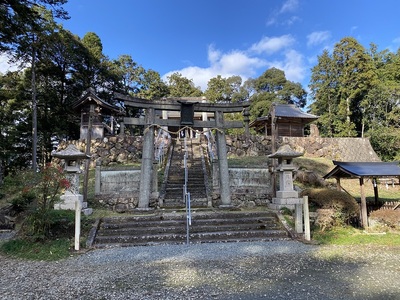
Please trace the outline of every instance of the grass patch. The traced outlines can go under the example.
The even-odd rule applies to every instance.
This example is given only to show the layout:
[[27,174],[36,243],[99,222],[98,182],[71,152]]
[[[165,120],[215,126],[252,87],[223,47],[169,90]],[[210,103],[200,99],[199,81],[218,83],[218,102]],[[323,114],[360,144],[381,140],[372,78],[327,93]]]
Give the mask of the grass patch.
[[248,157],[232,158],[228,158],[228,166],[234,168],[268,168],[268,164],[271,159],[266,156],[258,156],[254,157]]
[[313,231],[313,239],[324,245],[367,245],[396,246],[400,246],[400,234],[392,232],[384,233],[369,233],[362,230],[351,227],[336,227],[332,229],[325,231]]
[[2,243],[0,247],[0,251],[5,254],[12,257],[30,260],[53,261],[67,258],[71,255],[70,250],[70,242],[68,239],[64,239],[50,240],[45,242],[39,243],[35,243],[27,240],[19,239],[15,239]]

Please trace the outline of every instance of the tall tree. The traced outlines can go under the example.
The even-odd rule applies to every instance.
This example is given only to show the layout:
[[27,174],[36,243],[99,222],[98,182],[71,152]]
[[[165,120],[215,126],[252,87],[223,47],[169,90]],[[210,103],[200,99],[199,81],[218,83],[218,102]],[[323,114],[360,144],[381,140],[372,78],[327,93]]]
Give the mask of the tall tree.
[[68,14],[62,7],[68,0],[0,0],[0,24],[3,24],[0,28],[0,51],[3,51],[12,49],[19,44],[19,40],[21,36],[26,35],[27,31],[27,28],[32,29],[36,31],[40,30],[41,25],[43,21],[42,16],[36,8],[41,7],[48,9],[52,14],[56,18],[68,19]]
[[283,71],[276,68],[272,68],[267,70],[259,77],[253,80],[252,82],[255,92],[250,98],[251,102],[250,110],[251,118],[254,119],[268,114],[270,107],[273,102],[280,103],[293,104],[301,108],[305,106],[307,93],[301,86],[299,83],[295,83],[286,79],[285,73]]
[[310,104],[311,112],[319,116],[318,123],[320,133],[324,136],[333,137],[335,130],[333,126],[337,114],[338,106],[338,99],[336,91],[337,89],[337,80],[335,74],[333,60],[328,51],[324,50],[321,56],[318,57],[318,64],[312,68],[312,72],[310,85],[311,97],[315,100]]
[[207,89],[204,94],[209,101],[214,102],[233,102],[242,101],[243,94],[240,94],[242,90],[241,91],[242,78],[239,76],[233,76],[226,78],[222,78],[220,74],[218,76],[210,79],[208,83]]
[[155,71],[150,69],[150,70],[145,71],[141,83],[141,88],[138,94],[138,96],[142,98],[151,100],[155,99],[159,99],[167,96],[169,92],[168,86],[165,83],[161,78],[160,74],[159,73]]
[[171,97],[199,97],[203,94],[200,88],[195,86],[192,80],[182,76],[183,75],[179,73],[175,73],[167,77],[168,81],[169,95]]
[[339,122],[335,123],[338,129],[338,134],[344,136],[357,136],[357,131],[361,133],[362,121],[362,108],[360,104],[363,98],[367,93],[373,82],[375,76],[373,63],[371,58],[366,51],[364,47],[351,37],[344,38],[334,46],[333,58],[337,75],[338,92],[339,102],[338,118]]
[[103,53],[103,48],[102,43],[100,37],[96,33],[92,32],[88,32],[81,40],[82,46],[80,56],[82,60],[80,65],[76,71],[74,75],[74,79],[78,85],[80,85],[82,90],[85,90],[89,88],[93,88],[97,92],[101,91],[102,84],[101,77],[101,73],[103,70],[103,63],[106,58]]
[[366,119],[365,115],[368,110],[369,105],[365,100],[372,88],[377,82],[377,78],[376,69],[370,54],[354,38],[346,37],[335,45],[332,55],[325,51],[318,59],[318,63],[312,70],[312,74],[310,86],[313,102],[311,106],[311,111],[320,116],[321,133],[328,136],[353,136],[362,135],[365,121]]

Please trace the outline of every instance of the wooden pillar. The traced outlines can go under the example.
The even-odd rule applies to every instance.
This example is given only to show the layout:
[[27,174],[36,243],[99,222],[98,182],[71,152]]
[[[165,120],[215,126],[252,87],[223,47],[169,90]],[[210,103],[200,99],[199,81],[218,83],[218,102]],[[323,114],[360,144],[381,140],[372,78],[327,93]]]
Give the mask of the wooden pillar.
[[338,176],[336,179],[336,186],[338,191],[341,191],[342,190],[341,185],[340,179]]
[[[277,135],[276,130],[276,126],[275,107],[275,103],[273,103],[271,109],[272,107],[271,114],[271,151],[273,155],[276,151],[276,137]],[[273,187],[273,197],[276,197],[276,192],[277,186],[276,188],[277,182],[277,177],[276,179],[277,173],[275,172],[274,171],[271,175],[271,183]],[[273,158],[272,163],[273,170],[277,170],[277,160]]]
[[215,114],[216,124],[218,129],[217,132],[217,147],[219,168],[220,192],[221,202],[222,202],[221,206],[230,206],[231,204],[230,186],[229,175],[228,163],[227,158],[226,141],[224,129],[224,119],[223,112],[217,111]]
[[86,141],[86,146],[85,153],[88,157],[85,161],[85,170],[84,174],[83,191],[83,201],[85,202],[87,201],[88,193],[88,187],[89,175],[90,165],[91,157],[90,159],[91,149],[92,131],[92,127],[95,110],[95,106],[94,104],[90,104],[89,117],[87,130]]
[[145,209],[149,207],[150,197],[152,185],[153,159],[154,161],[154,126],[152,126],[154,123],[155,113],[154,108],[147,108],[146,113],[145,120],[146,124],[144,133],[144,137],[142,153],[141,171],[140,180],[139,198],[138,209]]
[[378,205],[379,195],[378,191],[377,182],[376,178],[373,178],[372,183],[373,183],[374,193],[374,197],[375,205]]
[[362,176],[360,179],[361,198],[361,215],[362,227],[366,228],[368,225],[367,209],[365,192],[364,179]]
[[276,127],[275,107],[275,103],[272,104],[271,117],[271,152],[274,153],[276,152],[276,140],[277,136]]

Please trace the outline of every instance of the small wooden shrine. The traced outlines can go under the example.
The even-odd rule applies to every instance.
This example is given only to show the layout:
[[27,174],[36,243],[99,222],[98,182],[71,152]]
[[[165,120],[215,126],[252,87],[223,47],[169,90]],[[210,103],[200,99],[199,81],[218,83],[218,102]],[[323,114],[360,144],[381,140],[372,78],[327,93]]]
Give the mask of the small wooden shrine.
[[266,116],[260,117],[255,120],[251,122],[249,126],[254,128],[257,132],[265,132],[265,136],[270,136],[274,134],[278,136],[300,137],[304,137],[304,130],[305,126],[313,121],[318,119],[318,116],[317,116],[304,112],[294,105],[292,104],[279,104],[273,103],[270,110],[269,114]]
[[91,139],[103,138],[107,134],[113,135],[117,129],[114,126],[115,117],[124,115],[124,110],[121,108],[111,104],[100,98],[96,95],[92,89],[88,89],[80,99],[73,103],[72,108],[81,114],[80,131],[80,139],[87,139],[88,129],[91,126]]

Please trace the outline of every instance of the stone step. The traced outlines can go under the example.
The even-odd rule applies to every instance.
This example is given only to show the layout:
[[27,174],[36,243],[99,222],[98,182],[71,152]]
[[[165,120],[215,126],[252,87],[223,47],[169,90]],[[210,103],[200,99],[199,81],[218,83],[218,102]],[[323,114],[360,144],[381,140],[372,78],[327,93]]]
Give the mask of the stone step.
[[[195,243],[241,241],[265,241],[279,239],[288,239],[288,235],[285,229],[279,222],[274,212],[267,211],[263,212],[221,212],[209,211],[200,212],[192,211],[192,224],[190,227],[190,242]],[[187,238],[186,225],[187,218],[185,213],[177,212],[150,215],[119,218],[103,218],[100,224],[95,240],[94,246],[99,248],[113,246],[128,246],[162,244],[174,244],[185,243]]]
[[[102,224],[100,228],[104,230],[99,231],[99,236],[110,235],[128,235],[168,233],[169,232],[182,233],[186,233],[186,217],[185,220],[177,221],[159,221],[155,227],[154,223],[131,223],[116,225],[118,224]],[[255,230],[276,229],[281,227],[274,221],[262,220],[249,220],[241,222],[233,223],[226,220],[217,220],[213,221],[209,220],[197,220],[192,218],[191,229],[192,233],[223,231]]]
[[[189,234],[190,243],[228,242],[259,241],[268,241],[280,239],[288,239],[288,236],[286,232],[282,230],[253,230],[244,232],[240,231],[222,231],[214,232],[192,233]],[[101,248],[106,247],[111,245],[116,246],[141,246],[163,244],[180,244],[185,243],[187,238],[186,233],[182,233],[166,234],[162,233],[160,234],[131,236],[133,235],[119,236],[102,236],[96,237],[96,241],[95,248]]]

